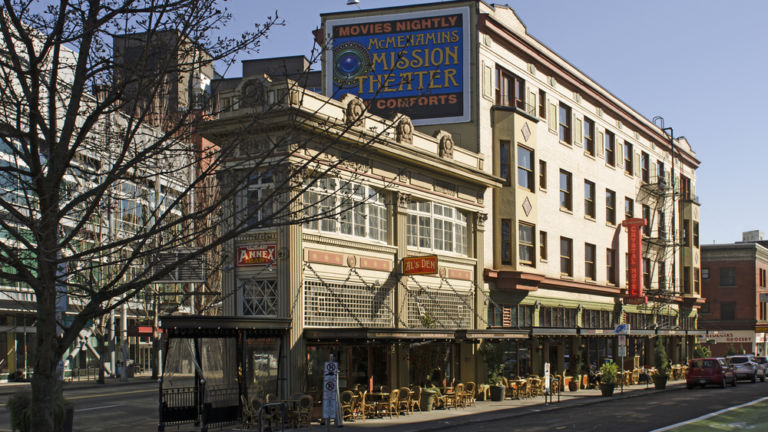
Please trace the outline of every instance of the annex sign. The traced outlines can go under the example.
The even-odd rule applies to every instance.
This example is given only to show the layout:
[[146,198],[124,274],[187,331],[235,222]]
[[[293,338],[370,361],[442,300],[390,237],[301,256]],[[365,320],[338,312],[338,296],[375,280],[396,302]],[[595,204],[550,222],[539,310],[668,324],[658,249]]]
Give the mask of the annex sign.
[[237,266],[246,266],[275,264],[276,248],[276,244],[266,244],[251,247],[247,246],[239,246],[237,249]]
[[326,21],[326,39],[331,41],[331,52],[326,54],[326,89],[337,99],[348,93],[355,94],[364,100],[371,112],[389,118],[395,113],[407,114],[416,125],[470,121],[470,95],[469,7],[416,12],[330,20]]

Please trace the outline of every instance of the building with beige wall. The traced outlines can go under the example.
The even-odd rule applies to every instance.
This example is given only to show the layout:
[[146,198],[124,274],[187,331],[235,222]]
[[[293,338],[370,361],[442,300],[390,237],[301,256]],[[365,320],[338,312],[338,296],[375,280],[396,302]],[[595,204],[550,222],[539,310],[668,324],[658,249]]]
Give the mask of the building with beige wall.
[[[383,111],[376,98],[396,99],[404,79],[418,73],[408,68],[427,51],[467,42],[468,50],[461,49],[440,67],[454,70],[469,88],[468,111],[460,122],[428,117],[415,122],[417,130],[430,131],[438,127],[452,133],[457,145],[484,154],[489,161],[484,168],[488,173],[504,179],[504,186],[487,190],[484,201],[489,220],[485,235],[483,290],[489,293],[488,327],[505,331],[528,331],[528,338],[506,342],[508,376],[539,371],[547,360],[560,372],[574,353],[593,365],[618,355],[615,337],[608,336],[620,322],[633,326],[627,354],[635,365],[650,364],[650,339],[665,334],[672,359],[680,362],[689,352],[700,305],[699,201],[695,193],[697,158],[686,138],[674,136],[672,129],[649,120],[530,35],[510,7],[474,1],[454,2],[323,15],[325,42],[334,46],[326,52],[324,73],[327,95],[349,92],[367,99],[373,113]],[[621,221],[632,218],[646,218],[639,269],[648,300],[627,299],[628,261],[627,235]],[[347,87],[330,76],[352,45],[374,64],[357,77],[350,71]],[[417,25],[439,32],[457,31],[452,39],[435,37],[436,45],[420,45],[417,33],[403,43],[389,30]],[[382,70],[376,69],[387,56],[378,49],[386,43],[395,45],[398,57],[410,61]],[[438,74],[435,81],[411,82],[427,96],[440,92],[444,84]],[[387,73],[378,91],[369,75]],[[401,110],[415,119],[421,112],[418,108]],[[465,25],[448,28],[455,15]],[[468,65],[469,74],[461,77],[462,66]]]

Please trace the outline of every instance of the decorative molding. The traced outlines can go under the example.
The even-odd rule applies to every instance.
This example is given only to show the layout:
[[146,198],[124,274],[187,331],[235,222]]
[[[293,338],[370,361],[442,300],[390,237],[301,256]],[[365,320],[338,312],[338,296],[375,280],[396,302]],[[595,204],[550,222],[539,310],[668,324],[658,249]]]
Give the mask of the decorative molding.
[[366,109],[362,99],[351,94],[345,94],[345,95],[341,102],[346,105],[345,112],[345,122],[348,126],[365,127],[364,115]]
[[302,242],[305,244],[309,244],[313,243],[317,245],[323,245],[340,247],[346,249],[355,249],[382,253],[393,254],[397,252],[397,248],[398,247],[380,244],[375,244],[370,241],[355,241],[311,233],[304,232],[302,236]]
[[397,195],[398,208],[403,209],[407,209],[409,204],[411,200],[411,195],[400,192]]
[[484,229],[485,227],[485,222],[486,222],[488,218],[488,214],[483,212],[478,212],[474,214],[476,227],[480,229]]
[[401,115],[396,125],[396,138],[399,143],[413,144],[413,132],[414,128],[410,118],[407,116]]
[[453,154],[454,142],[450,133],[442,130],[439,130],[435,136],[439,142],[439,157],[447,159],[453,159]]

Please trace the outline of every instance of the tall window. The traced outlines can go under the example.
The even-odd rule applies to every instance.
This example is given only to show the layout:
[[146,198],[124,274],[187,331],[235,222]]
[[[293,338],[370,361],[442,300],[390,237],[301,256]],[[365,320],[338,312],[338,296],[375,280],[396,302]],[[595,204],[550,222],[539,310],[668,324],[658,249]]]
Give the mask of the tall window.
[[584,134],[583,143],[585,152],[592,156],[595,156],[595,140],[594,136],[595,130],[595,123],[591,119],[584,117]]
[[634,175],[634,168],[633,164],[634,162],[633,149],[633,145],[625,140],[623,146],[624,159],[624,163],[625,173],[630,175]]
[[335,178],[319,178],[314,185],[308,187],[304,195],[305,217],[316,220],[310,220],[305,223],[305,228],[381,241],[386,241],[387,235],[387,215],[385,203],[383,198],[376,189],[355,183]]
[[510,141],[501,140],[500,143],[499,161],[500,165],[500,170],[499,174],[505,181],[505,185],[510,185],[511,181],[510,164]]
[[560,208],[571,211],[572,209],[572,177],[571,173],[560,169]]
[[688,228],[690,221],[687,219],[683,219],[683,222],[681,232],[681,241],[683,246],[689,246],[689,232]]
[[608,165],[615,166],[616,162],[615,157],[615,134],[607,130],[606,129],[604,136],[605,160]]
[[664,185],[666,185],[665,172],[665,167],[663,162],[661,161],[657,161],[656,167],[657,179],[654,180],[659,184]]
[[735,320],[735,302],[722,302],[721,304],[720,319],[723,320]]
[[538,105],[539,117],[543,119],[546,119],[546,93],[545,91],[540,89],[539,92],[539,98]]
[[539,160],[539,187],[542,189],[546,189],[547,185],[546,162],[542,160]]
[[731,267],[722,267],[720,270],[720,286],[735,286],[735,269]]
[[547,260],[548,258],[547,243],[547,233],[544,231],[540,231],[539,234],[539,248],[540,252],[539,252],[541,261],[542,260]]
[[694,290],[694,294],[700,295],[701,293],[700,288],[701,290],[700,283],[700,269],[698,268],[693,268],[693,278]]
[[650,273],[651,269],[651,260],[648,258],[643,258],[643,287],[646,289],[650,289],[651,277]]
[[561,142],[571,143],[571,135],[572,131],[571,126],[571,108],[563,103],[559,103],[559,113],[558,117],[559,127],[559,138]]
[[514,106],[522,110],[525,110],[525,81],[511,73],[501,68],[497,68],[496,91],[496,104],[504,106]]
[[665,214],[663,211],[658,211],[658,238],[663,239],[667,238],[666,237]]
[[689,294],[691,293],[691,282],[690,278],[691,274],[690,275],[691,268],[688,266],[684,266],[683,269],[683,287],[684,293]]
[[535,234],[535,229],[534,225],[523,223],[521,222],[519,226],[519,259],[521,264],[533,266],[535,261],[535,242],[534,238]]
[[616,222],[616,192],[606,189],[606,222],[615,226]]
[[251,175],[249,178],[246,207],[248,226],[253,227],[263,226],[264,222],[272,216],[273,210],[273,203],[272,194],[274,189],[273,180],[273,175],[270,171],[264,173]]
[[429,202],[414,202],[409,203],[407,229],[409,246],[427,249],[431,249],[457,253],[467,255],[467,219],[465,214],[457,209]]
[[573,277],[573,269],[572,262],[573,256],[572,239],[563,237],[560,237],[560,269],[561,275],[566,276]]
[[692,199],[691,192],[691,179],[683,175],[680,175],[680,195],[681,199],[686,200]]
[[650,182],[650,161],[649,156],[646,152],[641,152],[641,177],[643,182],[648,183]]
[[585,215],[593,219],[595,218],[596,211],[595,208],[595,185],[592,181],[585,180],[584,185],[584,199]]
[[657,277],[658,289],[664,291],[668,289],[667,285],[666,268],[666,263],[663,261],[659,261],[657,264],[658,273]]
[[650,236],[651,232],[651,226],[650,228],[651,220],[651,210],[649,205],[642,204],[642,216],[646,221],[646,225],[644,225],[642,229],[645,236]]
[[606,277],[607,281],[611,284],[616,285],[616,263],[615,259],[616,257],[616,253],[614,249],[608,248],[606,251]]
[[533,151],[522,146],[518,146],[518,152],[517,171],[518,177],[517,181],[519,186],[532,191],[534,190],[534,174],[533,155]]
[[625,218],[629,219],[634,217],[634,202],[631,198],[625,197]]
[[699,222],[694,221],[693,224],[693,246],[695,247],[699,247]]
[[508,265],[512,264],[511,249],[511,220],[507,219],[501,219],[501,264],[505,264]]
[[587,243],[585,245],[585,279],[592,281],[596,280],[596,245]]

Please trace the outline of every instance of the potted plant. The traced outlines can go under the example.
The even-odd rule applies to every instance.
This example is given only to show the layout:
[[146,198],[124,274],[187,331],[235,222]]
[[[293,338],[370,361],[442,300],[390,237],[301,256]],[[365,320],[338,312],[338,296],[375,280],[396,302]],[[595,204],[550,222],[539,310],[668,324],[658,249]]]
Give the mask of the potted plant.
[[503,365],[499,365],[494,368],[490,370],[488,378],[490,385],[490,397],[492,401],[502,401],[505,395],[506,389],[503,383]]
[[[434,384],[430,384],[422,390],[420,400],[420,407],[421,411],[432,411],[436,398],[440,394],[440,390]],[[428,377],[427,382],[430,381]]]
[[569,372],[572,378],[567,384],[569,391],[573,392],[577,391],[579,387],[579,383],[581,382],[580,375],[583,368],[583,364],[582,359],[580,353],[577,352],[571,357],[569,365]]
[[602,395],[608,397],[612,396],[616,383],[616,379],[618,371],[618,365],[612,362],[608,362],[603,364],[600,369],[601,374],[600,381],[600,388]]
[[668,358],[662,337],[658,337],[655,344],[654,353],[656,372],[653,377],[655,389],[665,389],[669,375],[670,369]]
[[[33,414],[31,407],[31,395],[28,391],[15,394],[8,399],[8,408],[10,412],[10,422],[12,430],[17,430],[21,432],[25,432],[31,430],[31,418]],[[73,407],[64,399],[60,397],[61,393],[55,393],[53,402],[54,414],[54,426],[56,432],[71,432],[73,429]]]

